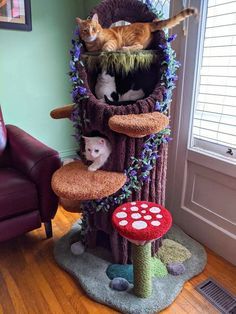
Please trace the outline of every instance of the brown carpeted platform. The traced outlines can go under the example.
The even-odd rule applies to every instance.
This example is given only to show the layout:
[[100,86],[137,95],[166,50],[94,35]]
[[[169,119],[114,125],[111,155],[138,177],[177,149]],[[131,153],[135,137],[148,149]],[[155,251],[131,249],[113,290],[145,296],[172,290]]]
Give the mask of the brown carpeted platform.
[[86,166],[80,161],[75,161],[65,165],[55,172],[52,178],[52,187],[54,191],[59,197],[64,198],[68,200],[87,200],[100,199],[108,196],[113,194],[119,190],[125,183],[127,178],[123,173],[111,172],[104,171],[100,170],[93,172],[88,171]]
[[71,114],[73,110],[74,105],[73,104],[69,104],[71,105],[68,105],[58,108],[55,109],[50,112],[50,116],[54,119],[58,119],[69,118],[71,117]]
[[119,115],[115,115],[110,118],[108,124],[111,130],[129,136],[129,137],[140,138],[153,133],[157,133],[164,129],[168,126],[169,122],[169,118],[161,113],[157,112],[150,113],[137,114]]
[[81,206],[81,201],[75,200],[73,200],[62,198],[59,199],[59,204],[61,205],[63,209],[69,212],[76,213],[81,213],[80,204]]

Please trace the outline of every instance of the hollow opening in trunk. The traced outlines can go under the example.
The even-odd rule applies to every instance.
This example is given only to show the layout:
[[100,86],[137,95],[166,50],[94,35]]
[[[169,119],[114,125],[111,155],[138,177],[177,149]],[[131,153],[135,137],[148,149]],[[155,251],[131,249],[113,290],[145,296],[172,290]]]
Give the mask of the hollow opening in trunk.
[[96,242],[96,246],[100,246],[108,250],[109,251],[111,251],[110,237],[109,234],[108,234],[101,230],[98,230],[97,233]]

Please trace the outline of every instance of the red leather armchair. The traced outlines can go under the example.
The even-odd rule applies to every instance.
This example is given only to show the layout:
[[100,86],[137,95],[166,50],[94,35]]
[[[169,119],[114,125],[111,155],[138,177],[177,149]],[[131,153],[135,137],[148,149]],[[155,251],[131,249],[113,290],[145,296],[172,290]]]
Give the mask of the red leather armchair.
[[51,220],[54,216],[57,209],[58,201],[56,196],[51,189],[51,176],[61,165],[60,159],[56,151],[48,147],[17,127],[12,125],[5,126],[0,107],[0,241],[4,241],[40,227],[44,222],[47,237],[52,237],[52,231]]

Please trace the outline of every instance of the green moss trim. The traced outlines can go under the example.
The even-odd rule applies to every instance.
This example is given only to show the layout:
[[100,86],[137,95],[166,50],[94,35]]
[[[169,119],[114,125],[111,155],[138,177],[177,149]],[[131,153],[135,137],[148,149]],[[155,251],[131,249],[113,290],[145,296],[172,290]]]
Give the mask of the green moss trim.
[[140,50],[142,51],[126,52],[119,51],[117,52],[100,52],[102,53],[94,52],[90,52],[84,53],[81,57],[85,65],[89,71],[97,70],[102,68],[103,70],[111,69],[117,72],[122,72],[123,74],[127,74],[135,68],[135,69],[139,68],[144,69],[149,68],[153,63],[157,62],[158,56],[156,50]]
[[169,239],[165,239],[164,241],[163,239],[163,243],[157,254],[161,261],[166,265],[169,263],[178,262],[183,262],[191,257],[191,252],[185,247],[179,243],[175,241]]
[[166,267],[162,262],[161,260],[156,257],[152,257],[151,260],[151,269],[152,277],[155,277],[162,278],[168,275],[168,272]]

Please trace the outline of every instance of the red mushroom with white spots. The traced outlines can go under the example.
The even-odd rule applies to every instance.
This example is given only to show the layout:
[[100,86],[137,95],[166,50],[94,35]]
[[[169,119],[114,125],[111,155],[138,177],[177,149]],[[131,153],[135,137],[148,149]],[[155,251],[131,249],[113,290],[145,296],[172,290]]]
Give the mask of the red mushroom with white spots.
[[143,201],[136,201],[123,204],[117,208],[113,213],[112,220],[114,227],[120,235],[128,239],[132,244],[132,252],[134,272],[134,292],[137,296],[145,298],[151,295],[152,290],[151,269],[150,265],[151,251],[151,242],[163,236],[170,228],[172,224],[172,219],[171,215],[167,209],[160,205],[155,203]]

